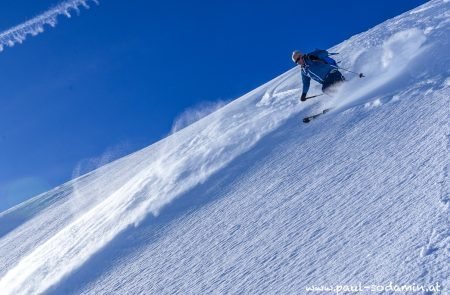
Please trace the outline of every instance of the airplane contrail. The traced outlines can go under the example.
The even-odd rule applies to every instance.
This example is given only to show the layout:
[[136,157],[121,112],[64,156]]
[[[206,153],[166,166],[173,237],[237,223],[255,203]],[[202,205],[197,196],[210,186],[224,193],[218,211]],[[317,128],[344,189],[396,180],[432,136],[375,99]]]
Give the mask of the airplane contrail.
[[55,27],[57,23],[57,16],[64,15],[70,18],[72,10],[79,14],[79,8],[82,7],[89,8],[88,2],[93,2],[98,5],[100,1],[96,0],[68,0],[58,4],[54,7],[39,15],[23,23],[13,27],[0,33],[0,52],[2,52],[6,46],[11,47],[18,43],[20,44],[24,42],[29,35],[35,36],[43,32],[45,25],[50,25],[51,27]]

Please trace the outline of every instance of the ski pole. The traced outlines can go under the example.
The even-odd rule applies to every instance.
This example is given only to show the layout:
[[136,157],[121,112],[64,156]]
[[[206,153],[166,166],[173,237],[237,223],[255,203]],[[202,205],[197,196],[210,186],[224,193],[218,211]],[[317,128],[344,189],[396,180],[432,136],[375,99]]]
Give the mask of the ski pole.
[[338,69],[339,69],[355,74],[359,76],[359,78],[361,78],[365,77],[363,73],[358,73],[344,68],[335,66],[331,66],[334,67]]

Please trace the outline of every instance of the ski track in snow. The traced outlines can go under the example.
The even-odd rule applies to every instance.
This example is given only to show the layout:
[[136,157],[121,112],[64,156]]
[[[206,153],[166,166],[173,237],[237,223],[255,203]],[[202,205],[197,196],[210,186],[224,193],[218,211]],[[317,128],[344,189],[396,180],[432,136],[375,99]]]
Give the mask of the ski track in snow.
[[35,36],[44,32],[45,25],[48,25],[52,27],[56,27],[58,16],[63,15],[69,18],[71,17],[71,11],[79,12],[79,8],[82,7],[89,9],[88,2],[93,2],[98,5],[100,1],[96,0],[70,0],[58,4],[53,8],[21,24],[0,33],[0,52],[4,50],[5,47],[12,47],[16,44],[20,44],[24,42],[28,36]]
[[[152,146],[116,161],[60,187],[0,214],[0,222],[12,216],[10,227],[3,229],[0,225],[0,264],[4,266],[0,271],[0,290],[5,294],[35,294],[45,292],[65,279],[126,229],[139,226],[150,214],[156,218],[165,207],[177,198],[209,180],[212,176],[258,144],[261,140],[300,113],[320,109],[316,101],[298,104],[300,89],[299,68],[295,68],[282,75]],[[432,55],[448,60],[441,47],[448,48],[448,33],[448,3],[434,0],[409,13],[393,19],[365,33],[356,36],[331,49],[339,52],[345,68],[360,67],[369,77],[365,80],[352,79],[338,94],[339,99],[325,100],[324,104],[337,106],[343,117],[365,105],[365,112],[396,102],[396,98],[404,100],[422,90],[430,91],[439,86],[444,98],[448,91],[447,78],[426,70],[431,65],[422,63],[423,55]],[[423,269],[430,273],[437,272],[444,267],[441,261],[433,262],[437,254],[443,252],[448,244],[448,229],[444,226],[448,210],[447,188],[441,188],[441,200],[443,205],[441,222],[428,234],[429,238],[422,248]],[[26,35],[39,32],[44,24],[51,24],[57,16],[81,5],[86,1],[69,1],[32,20],[0,35],[0,44],[12,45],[23,41]],[[437,69],[442,69],[442,60],[430,64]],[[20,242],[21,237],[33,236],[33,240]],[[443,183],[448,176],[448,165],[443,172]],[[349,90],[349,86],[360,89],[352,94]],[[330,114],[331,119],[337,117],[337,110]],[[314,84],[310,92],[318,91],[318,86]],[[398,91],[405,87],[413,90]],[[439,78],[444,82],[438,86]],[[434,100],[442,99],[438,94]],[[393,271],[386,267],[384,271]]]

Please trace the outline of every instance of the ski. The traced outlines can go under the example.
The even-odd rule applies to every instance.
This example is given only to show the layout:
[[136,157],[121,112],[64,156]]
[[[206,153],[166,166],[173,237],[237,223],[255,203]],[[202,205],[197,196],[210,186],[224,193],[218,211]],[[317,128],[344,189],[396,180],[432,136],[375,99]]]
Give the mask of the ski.
[[320,113],[314,115],[308,116],[303,118],[303,122],[305,123],[309,123],[312,120],[322,115],[327,113],[327,112],[331,110],[331,108],[327,108],[329,109],[325,109]]

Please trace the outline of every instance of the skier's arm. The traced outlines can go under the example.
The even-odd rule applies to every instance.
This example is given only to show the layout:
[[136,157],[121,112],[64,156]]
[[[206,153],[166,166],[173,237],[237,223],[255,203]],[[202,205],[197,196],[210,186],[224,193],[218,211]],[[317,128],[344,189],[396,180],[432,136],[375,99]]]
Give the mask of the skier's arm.
[[302,98],[303,100],[306,96],[310,86],[310,82],[311,78],[307,76],[307,75],[302,72],[302,79],[303,87]]

